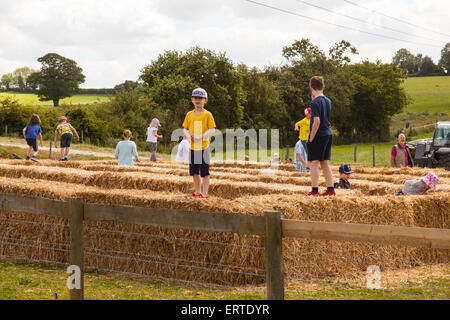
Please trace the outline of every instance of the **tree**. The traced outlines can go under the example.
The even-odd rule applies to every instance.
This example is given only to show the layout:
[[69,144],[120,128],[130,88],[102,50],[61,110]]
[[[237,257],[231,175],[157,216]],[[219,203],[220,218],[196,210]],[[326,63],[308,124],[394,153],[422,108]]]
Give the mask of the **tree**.
[[[180,128],[183,122],[185,114],[193,108],[190,102],[192,90],[198,87],[204,88],[208,93],[208,102],[206,109],[212,112],[218,129],[235,128],[240,126],[243,116],[243,95],[240,76],[232,62],[222,53],[217,54],[210,50],[195,47],[185,52],[167,51],[142,69],[140,78],[149,88],[150,97],[166,112],[169,118],[166,125],[173,129]],[[170,138],[165,135],[165,139],[170,139]]]
[[398,50],[392,59],[392,64],[396,67],[401,68],[405,70],[407,74],[417,73],[419,69],[421,57],[416,57],[410,52],[406,49],[405,48]]
[[136,81],[126,80],[126,81],[115,86],[114,89],[115,92],[122,90],[144,90],[143,85],[140,83]]
[[2,86],[4,86],[6,91],[9,91],[14,82],[14,79],[12,74],[13,73],[3,74],[0,81]]
[[450,42],[448,43],[447,43],[441,51],[441,57],[438,64],[439,69],[446,73],[448,75],[450,75]]
[[36,71],[36,72],[31,73],[26,80],[26,85],[30,90],[35,91],[37,90],[39,83],[39,72]]
[[37,83],[39,87],[38,94],[40,101],[53,101],[54,107],[59,106],[59,100],[68,97],[73,96],[79,89],[79,85],[85,81],[85,77],[82,72],[82,68],[78,67],[76,61],[66,58],[55,53],[50,53],[37,59],[42,65],[40,71],[33,78]]
[[438,68],[430,57],[426,56],[422,59],[422,62],[420,66],[420,74],[422,75],[426,75],[430,74],[439,72]]

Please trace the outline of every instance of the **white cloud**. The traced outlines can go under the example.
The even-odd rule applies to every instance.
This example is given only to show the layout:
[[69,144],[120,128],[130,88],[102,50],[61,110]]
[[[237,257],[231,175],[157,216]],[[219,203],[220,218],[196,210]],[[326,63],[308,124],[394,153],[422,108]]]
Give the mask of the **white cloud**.
[[[186,1],[164,0],[94,0],[22,0],[12,1],[0,0],[0,74],[13,71],[16,67],[27,66],[38,68],[37,58],[49,52],[55,52],[75,60],[83,69],[87,80],[83,87],[111,87],[128,79],[137,79],[143,67],[165,50],[186,50],[195,45],[225,53],[236,63],[244,63],[261,67],[270,63],[278,64],[282,62],[281,48],[303,37],[308,37],[323,50],[327,50],[334,43],[343,39],[348,40],[358,48],[360,55],[355,61],[366,59],[372,60],[381,59],[388,63],[397,49],[405,47],[412,52],[431,56],[437,62],[441,49],[450,39],[440,34],[418,29],[353,6],[342,0],[304,0],[307,2],[362,19],[368,22],[364,24],[314,8],[294,0],[260,0],[256,1],[318,19],[392,37],[418,42],[437,44],[438,47],[408,43],[371,36],[280,12],[256,5],[244,0],[196,0]],[[450,10],[446,0],[421,1],[417,0],[399,0],[395,2],[388,0],[351,0],[361,5],[445,33],[450,33]],[[403,34],[374,27],[368,23],[380,24],[417,35],[438,40],[442,42],[410,37]]]

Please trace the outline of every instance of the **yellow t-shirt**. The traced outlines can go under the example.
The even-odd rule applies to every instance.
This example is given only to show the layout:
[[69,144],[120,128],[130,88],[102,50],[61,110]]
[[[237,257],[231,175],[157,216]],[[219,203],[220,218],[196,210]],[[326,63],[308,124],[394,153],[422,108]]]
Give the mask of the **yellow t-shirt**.
[[72,134],[72,131],[69,124],[67,123],[62,123],[58,125],[56,130],[61,137],[64,134],[68,133]]
[[[195,110],[191,110],[193,111],[188,112],[183,123],[183,127],[188,130],[192,136],[197,135],[203,134],[208,130],[216,127],[214,119],[210,111],[205,110],[201,113],[195,113]],[[190,147],[193,150],[205,150],[209,146],[210,142],[208,137],[208,139],[204,139],[200,142],[201,141],[192,142],[191,140]]]
[[298,122],[297,125],[299,128],[299,139],[302,140],[308,140],[309,136],[310,128],[310,121],[309,119],[305,117],[305,118]]

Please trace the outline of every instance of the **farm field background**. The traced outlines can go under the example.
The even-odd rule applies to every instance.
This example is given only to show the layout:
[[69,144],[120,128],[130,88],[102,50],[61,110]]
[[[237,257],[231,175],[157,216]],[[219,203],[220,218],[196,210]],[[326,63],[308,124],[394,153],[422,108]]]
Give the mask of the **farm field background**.
[[[28,93],[6,92],[0,92],[0,98],[7,97],[11,97],[17,100],[22,104],[26,105],[41,106],[49,106],[53,107],[53,101],[39,101],[38,95]],[[108,101],[109,99],[108,95],[90,94],[79,94],[71,97],[66,98],[60,100],[60,105],[65,104],[70,104],[74,105],[81,104],[94,104]]]

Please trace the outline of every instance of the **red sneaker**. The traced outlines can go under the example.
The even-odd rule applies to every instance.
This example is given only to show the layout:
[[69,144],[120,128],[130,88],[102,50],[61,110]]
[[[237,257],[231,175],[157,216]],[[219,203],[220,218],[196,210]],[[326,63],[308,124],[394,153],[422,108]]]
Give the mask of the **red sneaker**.
[[320,194],[320,196],[335,196],[336,194],[334,190],[332,191],[326,190],[328,191],[323,192],[325,193]]
[[316,196],[317,197],[321,195],[317,192],[314,192],[312,191],[308,193],[307,196]]
[[185,195],[185,197],[192,198],[201,198],[202,196],[201,194],[197,194],[193,193],[189,195]]
[[205,196],[201,194],[201,196],[200,194],[201,198],[203,198],[208,199],[208,195]]

